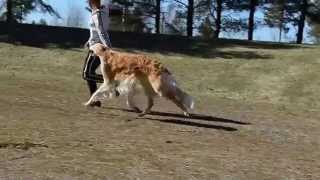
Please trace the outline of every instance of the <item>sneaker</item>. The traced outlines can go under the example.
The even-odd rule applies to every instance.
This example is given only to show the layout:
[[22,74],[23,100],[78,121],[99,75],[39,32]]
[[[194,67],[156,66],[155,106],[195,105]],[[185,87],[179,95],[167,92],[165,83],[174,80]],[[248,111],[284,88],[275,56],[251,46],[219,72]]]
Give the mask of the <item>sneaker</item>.
[[96,102],[93,102],[89,105],[92,107],[101,107],[101,102],[99,101],[94,101]]
[[115,90],[115,93],[116,97],[119,97],[120,95],[119,91],[117,90]]

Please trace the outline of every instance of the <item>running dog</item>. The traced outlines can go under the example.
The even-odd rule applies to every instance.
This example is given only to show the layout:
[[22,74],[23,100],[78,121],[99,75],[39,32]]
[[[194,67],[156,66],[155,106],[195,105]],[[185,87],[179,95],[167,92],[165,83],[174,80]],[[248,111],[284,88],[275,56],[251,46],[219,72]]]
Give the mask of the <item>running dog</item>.
[[133,97],[136,92],[136,86],[139,81],[141,83],[148,100],[147,106],[140,116],[150,113],[152,107],[154,103],[154,97],[157,95],[164,97],[170,100],[182,110],[185,116],[189,116],[188,109],[193,109],[194,105],[193,98],[179,88],[176,81],[171,73],[160,62],[156,61],[149,57],[137,54],[119,52],[111,49],[101,44],[97,44],[92,47],[91,48],[97,56],[99,56],[101,63],[101,72],[103,76],[104,82],[91,97],[85,105],[90,106],[90,104],[98,100],[102,100],[107,97],[112,97],[115,95],[120,93],[120,95],[127,94],[127,105],[137,112],[141,112],[139,108],[134,104]]

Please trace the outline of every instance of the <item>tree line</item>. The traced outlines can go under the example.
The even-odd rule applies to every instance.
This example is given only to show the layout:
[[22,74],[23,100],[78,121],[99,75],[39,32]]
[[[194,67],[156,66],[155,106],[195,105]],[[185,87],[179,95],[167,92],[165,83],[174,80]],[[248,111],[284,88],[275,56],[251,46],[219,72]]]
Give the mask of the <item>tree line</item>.
[[[313,28],[312,33],[319,36],[320,32],[319,24],[320,22],[320,0],[168,0],[112,0],[113,4],[117,5],[121,8],[122,14],[115,24],[123,23],[124,22],[134,24],[134,29],[138,31],[153,31],[157,34],[166,32],[172,34],[183,34],[189,37],[194,36],[195,32],[207,38],[219,38],[221,32],[226,30],[239,31],[247,31],[247,39],[253,41],[254,29],[261,24],[279,29],[279,38],[281,39],[282,34],[288,32],[291,27],[296,27],[296,43],[302,43],[305,35],[304,31],[306,23],[311,24]],[[26,15],[35,10],[39,10],[60,18],[60,15],[44,0],[6,0],[0,6],[1,8],[5,6],[6,11],[0,14],[0,19],[5,19],[9,25],[18,22],[22,22]],[[263,22],[255,17],[258,10],[264,13]],[[239,13],[248,12],[240,17],[235,17],[229,14],[233,12]],[[170,15],[171,21],[166,21]],[[163,6],[167,7],[165,10]]]
[[[183,33],[190,37],[194,35],[195,29],[203,36],[211,38],[219,38],[221,32],[228,29],[236,32],[242,30],[247,30],[247,40],[253,40],[254,29],[261,24],[279,29],[280,39],[283,32],[288,32],[291,27],[296,27],[296,43],[301,44],[303,41],[305,25],[308,23],[313,25],[314,35],[319,35],[320,9],[320,0],[173,0],[169,1],[161,0],[112,0],[122,5],[128,6],[128,4],[141,14],[146,14],[150,17],[154,18],[155,24],[154,28],[156,33],[160,33],[161,9],[162,4],[174,3],[178,4],[177,15],[178,20],[174,21],[170,24],[166,22],[164,23],[174,32]],[[236,18],[231,16],[231,12],[248,12],[246,17]],[[257,20],[256,16],[257,8],[264,13],[263,22]]]

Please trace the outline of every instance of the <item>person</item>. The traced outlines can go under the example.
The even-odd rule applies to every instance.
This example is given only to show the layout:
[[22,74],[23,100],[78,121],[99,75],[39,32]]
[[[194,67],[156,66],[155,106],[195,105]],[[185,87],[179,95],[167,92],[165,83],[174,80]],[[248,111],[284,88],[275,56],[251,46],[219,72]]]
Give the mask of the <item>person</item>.
[[[83,69],[83,77],[87,82],[89,90],[90,96],[97,90],[97,83],[103,83],[103,79],[102,75],[96,73],[96,69],[99,67],[100,63],[99,57],[94,54],[90,47],[94,46],[95,44],[100,43],[108,47],[111,47],[111,44],[108,32],[107,33],[109,21],[109,11],[108,6],[106,1],[102,2],[99,0],[88,0],[89,6],[92,10],[91,15],[89,26],[90,30],[90,37],[86,45],[90,48],[84,64]],[[101,107],[101,101],[96,101],[90,104],[92,106]]]

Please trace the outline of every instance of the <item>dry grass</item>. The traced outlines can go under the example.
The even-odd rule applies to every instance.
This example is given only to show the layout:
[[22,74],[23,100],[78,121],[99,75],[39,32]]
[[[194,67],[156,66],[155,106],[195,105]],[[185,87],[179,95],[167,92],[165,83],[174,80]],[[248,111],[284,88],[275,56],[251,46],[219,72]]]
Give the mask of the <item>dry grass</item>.
[[[156,101],[155,113],[142,118],[136,118],[136,114],[125,110],[124,100],[113,100],[104,103],[104,107],[100,109],[87,109],[80,104],[87,100],[87,90],[81,76],[81,68],[85,54],[84,50],[74,49],[65,50],[56,48],[44,49],[0,43],[0,179],[220,179],[244,179],[315,179],[320,179],[320,141],[319,102],[320,83],[319,79],[320,59],[320,48],[315,46],[297,47],[290,49],[263,49],[240,46],[221,48],[220,53],[226,56],[202,58],[177,54],[147,53],[158,58],[172,70],[183,88],[195,96],[197,101],[196,115],[191,119],[185,119],[179,116],[179,110],[167,101],[162,100]],[[242,54],[243,56],[232,56]]]

